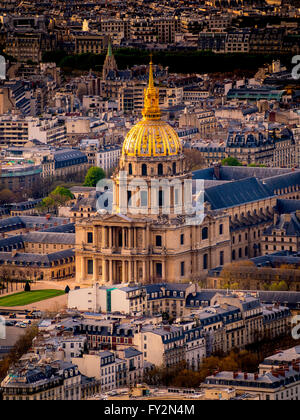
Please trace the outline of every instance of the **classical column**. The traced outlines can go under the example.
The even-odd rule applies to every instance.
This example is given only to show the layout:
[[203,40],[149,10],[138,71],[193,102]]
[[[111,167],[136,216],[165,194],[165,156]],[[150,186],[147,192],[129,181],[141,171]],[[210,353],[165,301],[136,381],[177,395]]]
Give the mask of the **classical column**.
[[122,283],[126,283],[126,262],[124,259],[122,262]]
[[150,269],[150,278],[152,282],[153,276],[153,261],[151,260],[149,261]]
[[135,228],[130,228],[129,231],[129,247],[132,248],[134,247],[133,238],[133,229]]
[[143,283],[147,282],[146,281],[146,261],[143,261]]
[[105,259],[103,259],[102,262],[102,281],[108,282],[106,281],[108,281],[107,274],[107,268],[106,270],[107,266],[106,268],[107,263]]
[[103,248],[107,248],[108,247],[107,238],[107,228],[105,227],[103,227],[102,236],[102,246]]
[[131,282],[132,280],[132,262],[130,259],[128,262],[128,281]]
[[94,258],[93,261],[93,282],[96,282],[98,278],[98,262],[96,258]]
[[86,261],[84,257],[82,257],[81,260],[81,277],[80,279],[81,281],[85,280],[86,274]]
[[113,228],[112,227],[108,228],[110,229],[110,248],[112,248],[114,243],[113,240]]
[[166,262],[164,261],[162,261],[162,278],[165,282],[166,272],[166,265],[165,267]]
[[138,262],[136,259],[134,262],[134,282],[137,282],[139,280],[138,271]]
[[112,260],[109,260],[109,281],[112,285],[113,281],[113,264]]

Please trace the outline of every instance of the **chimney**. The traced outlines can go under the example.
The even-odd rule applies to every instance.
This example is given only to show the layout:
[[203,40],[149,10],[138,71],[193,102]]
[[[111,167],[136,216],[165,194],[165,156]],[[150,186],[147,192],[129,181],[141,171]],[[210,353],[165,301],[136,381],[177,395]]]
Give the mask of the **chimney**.
[[217,180],[220,180],[220,169],[221,165],[217,164],[218,165],[214,165],[214,175]]

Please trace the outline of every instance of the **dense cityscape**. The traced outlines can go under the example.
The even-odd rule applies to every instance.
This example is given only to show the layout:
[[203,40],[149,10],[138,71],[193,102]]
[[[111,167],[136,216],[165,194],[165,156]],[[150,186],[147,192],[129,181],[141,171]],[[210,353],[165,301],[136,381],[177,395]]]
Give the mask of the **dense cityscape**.
[[168,413],[153,405],[148,414],[196,414],[197,400],[298,400],[300,396],[300,9],[299,0],[176,0],[158,2],[146,0],[0,0],[0,400],[79,400],[116,401],[105,414],[137,415],[134,406],[123,407],[124,400],[133,402],[182,400],[195,405],[165,406]]

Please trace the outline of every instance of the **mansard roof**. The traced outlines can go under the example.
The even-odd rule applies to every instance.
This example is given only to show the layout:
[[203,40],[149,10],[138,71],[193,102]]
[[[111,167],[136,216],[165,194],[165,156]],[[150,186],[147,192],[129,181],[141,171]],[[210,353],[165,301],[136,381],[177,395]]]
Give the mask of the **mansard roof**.
[[224,208],[233,207],[242,204],[259,200],[265,199],[272,196],[267,188],[263,184],[261,181],[254,177],[252,178],[244,179],[239,181],[226,183],[224,184],[209,188],[205,190],[205,201],[210,202],[212,210],[215,210]]
[[292,187],[296,187],[300,185],[300,171],[292,171],[294,172],[287,173],[264,179],[263,183],[265,187],[269,190],[271,196],[276,194],[277,190],[282,190],[286,188]]

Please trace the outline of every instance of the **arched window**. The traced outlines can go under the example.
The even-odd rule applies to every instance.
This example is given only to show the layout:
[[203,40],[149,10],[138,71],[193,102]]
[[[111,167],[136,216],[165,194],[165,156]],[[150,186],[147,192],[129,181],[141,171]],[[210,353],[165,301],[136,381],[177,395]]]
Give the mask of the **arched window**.
[[132,175],[132,165],[133,164],[129,163],[129,175]]
[[202,240],[208,239],[208,228],[206,227],[205,226],[202,230]]
[[203,257],[203,267],[204,271],[206,269],[208,269],[208,254],[204,254]]
[[158,165],[158,175],[163,175],[163,166],[160,162]]
[[142,176],[147,176],[147,165],[146,164],[142,164]]
[[177,171],[176,168],[176,162],[174,162],[172,166],[173,168],[173,174],[175,175]]
[[236,258],[236,253],[234,249],[232,252],[232,260],[234,261]]

